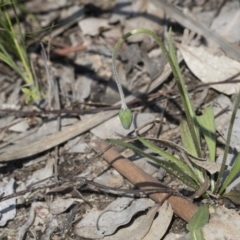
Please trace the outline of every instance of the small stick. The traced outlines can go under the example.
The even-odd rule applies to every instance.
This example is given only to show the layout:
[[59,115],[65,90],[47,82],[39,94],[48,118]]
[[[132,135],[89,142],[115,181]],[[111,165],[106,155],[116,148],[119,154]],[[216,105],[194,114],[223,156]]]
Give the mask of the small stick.
[[[104,153],[103,156],[107,162],[117,170],[121,174],[125,177],[131,182],[138,188],[142,190],[146,190],[153,187],[157,187],[161,185],[161,183],[138,167],[127,159],[123,157],[116,151],[112,149],[110,149]],[[186,221],[189,222],[197,210],[197,206],[187,199],[183,198],[179,196],[175,196],[171,195],[173,196],[169,196],[168,201],[171,204],[174,211],[177,215]],[[150,198],[157,202],[162,202],[166,197],[170,193],[154,193],[149,195]],[[97,152],[103,150],[101,149],[106,149],[107,145],[103,140],[94,146]]]

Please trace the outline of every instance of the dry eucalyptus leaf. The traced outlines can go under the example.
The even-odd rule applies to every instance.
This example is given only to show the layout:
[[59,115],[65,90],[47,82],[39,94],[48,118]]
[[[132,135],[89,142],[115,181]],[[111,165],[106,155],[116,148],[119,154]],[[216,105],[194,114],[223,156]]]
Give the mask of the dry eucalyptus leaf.
[[[176,46],[178,46],[185,61],[191,71],[204,83],[215,82],[223,81],[231,77],[239,72],[240,67],[240,63],[229,58],[225,56],[216,56],[207,51],[207,49],[202,46],[196,47],[179,44]],[[232,84],[229,83],[227,84],[212,85],[210,86],[220,92],[230,95],[238,92],[240,88],[240,84],[236,83]]]
[[[94,239],[95,238],[102,238],[106,235],[110,235],[114,233],[117,228],[128,223],[136,213],[143,211],[150,207],[154,205],[153,201],[149,199],[139,199],[135,200],[130,197],[123,197],[119,198],[113,202],[107,207],[102,211],[92,211],[88,212],[82,220],[75,226],[74,230],[75,234],[82,237]],[[98,222],[99,229],[97,229],[97,224]],[[117,239],[119,238],[114,238]]]
[[52,202],[48,203],[49,209],[49,211],[53,214],[60,214],[64,212],[70,207],[77,202],[83,202],[83,200],[76,199],[72,198],[65,199],[61,198],[58,198]]
[[109,29],[109,30],[102,33],[102,34],[104,37],[105,38],[110,40],[115,39],[117,40],[121,38],[122,36],[122,32],[120,26],[118,27],[119,26],[114,26],[114,28]]
[[159,208],[158,211],[158,215],[154,220],[150,229],[146,236],[142,239],[145,240],[157,240],[161,239],[166,232],[172,219],[173,213],[173,211],[171,205],[170,206],[166,200]]
[[94,179],[94,182],[107,186],[117,188],[121,187],[123,185],[124,181],[123,177],[115,170],[113,169],[111,169],[107,171],[100,175]]
[[230,209],[228,209],[222,206],[219,206],[211,217],[209,223],[202,228],[205,239],[212,240],[217,240],[215,239],[222,240],[229,239],[235,240],[239,239],[240,227],[240,218],[239,213],[236,212],[236,210]]
[[150,228],[154,218],[159,208],[159,205],[154,205],[150,210],[149,208],[148,212],[141,215],[135,219],[133,223],[129,226],[127,226],[118,230],[114,235],[108,236],[103,239],[105,240],[123,240],[127,239],[129,240],[133,240],[144,239],[142,238],[146,235]]
[[83,76],[79,76],[76,80],[74,86],[75,87],[74,92],[74,100],[78,102],[84,102],[85,99],[88,98],[91,92],[91,89],[92,79],[88,78],[90,77]]
[[[97,238],[103,238],[104,234],[101,230],[97,229],[97,222],[99,218],[102,211],[91,210],[91,211],[87,213],[84,217],[74,228],[74,233],[79,236],[92,239]],[[135,199],[128,197],[120,197],[122,198],[118,198],[107,207],[103,210],[105,211],[108,210],[115,209],[115,211],[121,211],[131,204],[131,202]]]
[[104,237],[104,233],[101,231],[97,229],[97,222],[101,211],[91,210],[93,211],[88,212],[79,223],[76,224],[73,231],[77,236],[89,239],[100,239]]
[[[16,198],[13,198],[3,201],[0,202],[0,225],[1,227],[5,225],[7,222],[8,221],[14,218],[16,214]],[[14,193],[14,185],[15,181],[12,177],[11,180],[6,184],[5,184],[2,182],[0,182],[0,194],[4,193],[5,196],[9,195],[13,193]]]
[[22,121],[16,124],[9,128],[10,131],[19,132],[23,132],[27,131],[27,130],[29,127],[29,125],[26,120],[22,119]]
[[52,176],[53,174],[53,168],[54,160],[50,158],[49,158],[44,168],[39,169],[34,172],[33,173],[33,174],[29,176],[29,178],[26,183],[26,185],[29,185],[37,182],[48,178]]
[[72,139],[71,139],[68,141],[66,149],[67,149],[68,153],[85,153],[89,150],[89,146],[85,141],[84,143],[81,137],[77,137]]
[[231,1],[233,2],[228,2],[221,10],[218,16],[214,19],[210,28],[217,33],[226,39],[228,42],[233,43],[237,43],[240,39],[240,31],[235,30],[240,28],[240,15],[239,2],[237,1]]
[[204,161],[198,160],[191,158],[190,157],[190,161],[194,162],[197,165],[205,169],[210,173],[213,174],[220,171],[221,165],[221,164],[209,161],[209,160]]
[[119,211],[121,211],[128,207],[134,200],[134,198],[126,196],[123,196],[118,198],[106,207],[102,212],[109,211],[113,210],[121,212]]
[[108,207],[107,211],[104,211],[101,215],[99,219],[99,229],[103,231],[105,235],[110,235],[114,233],[118,227],[119,227],[128,223],[129,223],[133,216],[139,212],[143,211],[152,206],[153,206],[154,202],[152,200],[148,199],[137,199],[128,207],[122,211],[121,212],[117,212],[113,207],[113,209],[109,209]]
[[109,24],[107,19],[104,19],[91,17],[89,18],[84,19],[79,22],[79,26],[81,30],[84,35],[96,36],[102,31],[100,30],[105,30],[110,28]]

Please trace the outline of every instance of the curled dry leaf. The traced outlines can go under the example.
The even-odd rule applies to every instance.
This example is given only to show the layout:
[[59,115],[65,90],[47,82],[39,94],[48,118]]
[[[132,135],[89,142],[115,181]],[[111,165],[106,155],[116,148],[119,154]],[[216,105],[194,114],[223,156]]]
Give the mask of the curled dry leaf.
[[[154,205],[153,201],[149,199],[142,199],[134,200],[130,197],[125,197],[123,198],[119,198],[102,211],[91,211],[75,226],[74,230],[75,234],[82,237],[89,238],[102,238],[107,235],[110,235],[114,233],[118,227],[122,226],[128,223],[136,213],[143,211],[150,207]],[[118,237],[114,239],[119,239]],[[98,224],[99,230],[97,227]]]
[[205,169],[210,173],[213,174],[220,171],[221,165],[221,164],[209,161],[202,161],[191,158],[189,159],[197,165]]
[[[202,46],[196,47],[179,44],[177,45],[181,52],[186,63],[191,71],[204,83],[215,82],[223,81],[231,77],[239,72],[240,67],[240,63],[229,58],[225,56],[216,56],[207,51],[207,49]],[[214,85],[210,86],[220,92],[230,95],[238,92],[240,88],[240,83],[229,84],[224,84]]]
[[154,218],[159,208],[159,205],[155,205],[151,208],[150,208],[148,212],[142,214],[134,220],[134,222],[129,226],[127,226],[124,228],[119,229],[114,235],[108,236],[103,239],[105,240],[116,240],[114,239],[123,240],[127,239],[129,240],[144,239],[142,238],[146,235],[150,228]]
[[126,224],[129,223],[133,216],[137,213],[143,211],[152,206],[153,206],[154,202],[152,200],[148,199],[139,199],[135,201],[131,204],[131,205],[122,211],[117,213],[115,209],[109,209],[103,213],[99,219],[99,228],[103,231],[105,235],[110,235],[114,233],[118,227]]

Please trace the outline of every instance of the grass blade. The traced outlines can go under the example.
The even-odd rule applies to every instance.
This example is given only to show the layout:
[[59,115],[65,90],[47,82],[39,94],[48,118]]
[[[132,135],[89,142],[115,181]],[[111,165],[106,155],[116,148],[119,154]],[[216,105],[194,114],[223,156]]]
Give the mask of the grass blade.
[[190,239],[193,240],[204,240],[204,237],[202,231],[202,227],[206,225],[208,223],[209,219],[209,215],[208,206],[206,205],[202,205],[204,206],[200,206],[195,214],[189,223],[187,227],[187,228],[190,232]]
[[224,182],[219,191],[219,194],[222,194],[224,191],[232,181],[233,181],[237,174],[239,174],[240,170],[240,154],[239,152],[235,160],[231,170],[230,171],[227,177]]
[[182,141],[183,147],[190,153],[194,156],[198,156],[197,151],[195,147],[194,141],[193,143],[191,136],[191,132],[190,131],[187,123],[186,120],[182,120],[180,124],[180,133]]
[[[181,137],[184,148],[190,153],[194,156],[198,156],[196,148],[191,136],[192,136],[190,131],[188,123],[187,124],[186,120],[182,120],[180,126]],[[204,176],[203,174],[205,170],[202,168],[193,163],[193,165],[195,172],[197,175],[200,182],[203,183],[204,181]]]
[[177,59],[175,52],[171,35],[171,30],[170,28],[169,35],[169,46],[170,58],[172,59],[173,63],[172,63],[174,67],[172,68],[173,72],[180,94],[183,105],[185,111],[188,124],[191,133],[191,137],[195,146],[197,153],[197,157],[202,157],[201,149],[200,144],[200,139],[198,125],[193,107],[186,88],[183,77],[181,73],[180,67],[179,67]]
[[153,156],[150,154],[144,152],[144,151],[130,143],[127,143],[120,140],[112,139],[108,139],[108,142],[122,146],[126,148],[128,148],[141,155],[150,159],[154,161],[162,167],[170,174],[176,177],[182,181],[184,183],[195,190],[199,190],[199,186],[184,172],[174,163],[173,163],[158,159],[158,158]]
[[141,141],[144,146],[150,149],[154,152],[158,154],[171,162],[175,163],[179,168],[187,174],[197,183],[198,183],[198,180],[195,175],[192,171],[187,164],[186,164],[181,160],[172,155],[160,148],[148,141],[140,137],[138,137],[138,140]]
[[201,129],[201,131],[203,134],[206,141],[207,146],[209,151],[209,157],[211,161],[215,162],[216,158],[216,128],[213,110],[212,107],[213,106],[207,106],[209,107],[205,108],[203,115],[197,117],[197,120]]

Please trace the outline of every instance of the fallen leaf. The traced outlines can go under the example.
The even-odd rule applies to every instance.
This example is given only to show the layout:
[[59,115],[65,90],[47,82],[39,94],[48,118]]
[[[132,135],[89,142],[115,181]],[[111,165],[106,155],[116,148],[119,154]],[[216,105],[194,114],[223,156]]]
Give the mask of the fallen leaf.
[[100,30],[105,30],[110,28],[109,24],[107,19],[103,19],[99,18],[90,17],[79,21],[79,26],[81,30],[84,35],[96,36],[102,31]]
[[100,175],[94,179],[94,182],[110,187],[118,188],[122,186],[124,182],[124,180],[122,176],[115,170],[113,169],[111,169],[105,172],[104,172]]
[[89,147],[90,146],[86,143],[81,141],[83,141],[81,137],[77,137],[72,139],[71,139],[68,141],[66,149],[67,149],[68,153],[86,153],[88,151]]
[[102,230],[103,231],[105,235],[109,235],[113,234],[116,230],[117,228],[130,222],[130,221],[135,214],[139,212],[143,211],[152,206],[153,206],[154,202],[152,200],[148,199],[137,199],[128,207],[122,211],[121,212],[117,212],[114,208],[111,209],[109,208],[103,212],[99,219],[99,223],[98,223],[100,230]]
[[235,43],[239,42],[240,38],[240,32],[235,30],[240,28],[240,15],[239,2],[235,1],[231,2],[228,2],[221,10],[217,17],[216,16],[212,22],[210,29],[214,31],[218,34],[225,38],[226,40],[227,41],[231,43]]
[[88,212],[79,223],[76,224],[73,231],[77,236],[89,239],[100,239],[104,237],[104,233],[101,231],[97,229],[97,222],[101,211],[93,210],[89,212]]
[[166,200],[159,208],[158,211],[158,215],[154,220],[152,224],[150,229],[147,234],[143,239],[144,240],[155,240],[162,239],[162,238],[166,232],[172,219],[173,213],[173,211],[171,205],[170,206]]
[[[64,212],[74,204],[75,204],[77,200],[78,202],[80,201],[73,198],[64,199],[62,198],[58,198],[56,199],[52,202],[48,203],[49,209],[49,211],[53,214],[59,214]],[[83,200],[79,200],[82,201],[83,203]]]
[[[207,49],[202,46],[196,47],[183,45],[181,44],[177,44],[178,48],[179,48],[184,59],[190,70],[204,83],[215,82],[223,81],[231,77],[239,72],[240,67],[240,63],[229,58],[225,56],[216,56],[207,51]],[[232,84],[228,83],[229,84],[224,84],[210,85],[210,87],[215,89],[220,92],[230,95],[238,92],[240,88],[240,84],[236,83]]]
[[190,161],[195,163],[197,165],[205,169],[211,174],[213,174],[220,171],[221,165],[221,164],[214,162],[212,162],[208,160],[204,161],[198,160],[191,158],[190,157]]
[[[136,213],[143,211],[150,207],[154,205],[153,201],[149,199],[140,199],[134,200],[134,198],[128,197],[119,198],[113,202],[107,207],[102,211],[98,211],[94,210],[87,213],[83,219],[74,227],[74,231],[76,235],[87,238],[102,238],[106,235],[110,235],[114,233],[118,227],[122,226],[128,223]],[[97,228],[97,223],[99,228]],[[127,229],[130,227],[128,225]],[[114,239],[119,239],[118,237]]]
[[210,219],[209,223],[202,228],[205,239],[212,240],[216,240],[216,239],[220,240],[231,239],[239,239],[240,225],[240,218],[239,213],[232,209],[228,209],[222,206],[219,206],[216,210],[214,214],[210,217]]
[[[0,202],[0,225],[1,227],[6,225],[7,221],[8,221],[14,218],[16,214],[16,198],[13,198],[3,201]],[[9,195],[13,193],[14,193],[14,185],[15,181],[12,177],[6,184],[2,182],[0,184],[0,194],[4,193],[5,196]]]
[[104,239],[107,240],[116,240],[114,239],[121,240],[126,240],[124,239],[132,240],[136,240],[141,239],[146,235],[150,228],[154,218],[159,208],[159,205],[154,205],[153,207],[149,209],[147,213],[144,213],[142,214],[134,220],[134,222],[129,226],[119,229],[114,235],[105,237]]
[[44,168],[37,170],[34,172],[33,173],[33,174],[29,176],[29,178],[26,183],[27,187],[29,185],[37,182],[48,178],[52,176],[53,174],[53,166],[54,162],[53,159],[49,158]]

